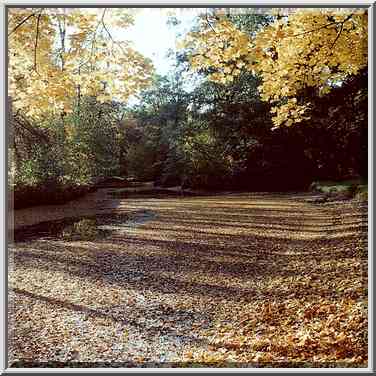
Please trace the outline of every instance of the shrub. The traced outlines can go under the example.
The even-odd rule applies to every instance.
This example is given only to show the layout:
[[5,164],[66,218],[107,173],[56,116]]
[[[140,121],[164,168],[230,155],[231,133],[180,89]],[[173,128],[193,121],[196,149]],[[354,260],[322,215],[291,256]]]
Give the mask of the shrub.
[[73,200],[95,190],[95,186],[85,185],[67,185],[63,186],[62,184],[51,181],[47,183],[39,186],[32,186],[20,185],[13,188],[10,193],[11,199],[13,199],[13,209],[19,209],[33,206],[44,205],[63,204],[71,200]]

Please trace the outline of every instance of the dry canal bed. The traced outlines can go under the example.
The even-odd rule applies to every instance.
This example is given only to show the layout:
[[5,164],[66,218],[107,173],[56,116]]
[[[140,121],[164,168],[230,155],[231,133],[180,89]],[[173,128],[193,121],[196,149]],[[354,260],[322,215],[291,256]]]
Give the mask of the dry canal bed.
[[[37,366],[80,367],[176,367],[199,366],[270,367],[338,367],[367,366],[367,207],[355,201],[315,204],[313,195],[307,194],[237,194],[196,197],[167,196],[151,197],[121,197],[111,190],[104,195],[96,213],[78,218],[65,218],[16,229],[14,242],[9,248],[9,355],[11,367]],[[104,206],[112,212],[103,213]]]

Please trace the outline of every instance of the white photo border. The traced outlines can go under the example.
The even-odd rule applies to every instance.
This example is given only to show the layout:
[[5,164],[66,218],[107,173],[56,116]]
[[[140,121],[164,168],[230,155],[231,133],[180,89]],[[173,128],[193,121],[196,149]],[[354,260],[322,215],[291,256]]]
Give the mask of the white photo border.
[[[371,374],[375,372],[373,355],[375,331],[374,324],[374,311],[375,291],[373,287],[374,280],[375,260],[373,253],[373,219],[374,205],[373,198],[374,176],[373,172],[374,162],[373,148],[375,141],[373,104],[374,96],[374,69],[375,53],[373,45],[374,35],[375,3],[371,1],[357,1],[346,0],[329,2],[324,0],[318,1],[304,2],[297,0],[288,1],[278,0],[269,0],[268,2],[239,0],[232,2],[228,0],[201,0],[179,1],[174,0],[154,1],[128,1],[124,0],[94,1],[85,0],[77,1],[73,0],[57,1],[29,0],[25,1],[11,0],[0,0],[0,73],[1,91],[0,96],[1,136],[1,146],[0,163],[2,182],[0,189],[1,223],[0,233],[1,245],[1,265],[2,273],[0,281],[1,292],[0,327],[1,338],[0,345],[0,372],[6,374],[37,373],[150,373],[195,373],[199,372],[210,373],[218,372],[223,373],[256,373],[261,374],[272,373],[356,373]],[[265,8],[280,7],[303,8],[329,8],[334,7],[343,8],[347,7],[368,8],[369,14],[368,45],[369,58],[368,65],[368,171],[369,178],[368,207],[368,287],[369,294],[368,325],[368,368],[257,368],[253,369],[217,368],[113,368],[8,368],[7,360],[8,314],[8,231],[9,216],[8,191],[8,173],[7,90],[7,8],[12,7],[106,7],[147,8],[151,7],[198,8],[220,7]]]

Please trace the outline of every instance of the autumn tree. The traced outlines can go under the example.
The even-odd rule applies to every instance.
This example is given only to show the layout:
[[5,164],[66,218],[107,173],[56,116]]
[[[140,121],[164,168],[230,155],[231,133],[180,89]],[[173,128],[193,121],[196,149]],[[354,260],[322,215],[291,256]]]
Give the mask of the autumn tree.
[[62,190],[74,192],[74,187],[82,187],[91,182],[94,177],[111,175],[119,171],[119,124],[123,105],[129,98],[148,86],[153,69],[151,62],[135,50],[130,42],[121,37],[134,20],[125,9],[110,9],[10,8],[8,12],[9,78],[9,96],[11,107],[9,126],[11,135],[10,146],[10,184],[15,190],[15,196],[24,198],[33,197],[35,202],[48,196],[46,190],[53,196],[61,195]]
[[71,8],[67,9],[53,8],[10,8],[8,18],[9,58],[9,92],[15,112],[19,109],[28,117],[41,118],[48,112],[58,114],[71,112],[75,101],[79,103],[82,96],[95,96],[102,102],[114,99],[125,101],[131,96],[147,86],[152,68],[151,62],[136,51],[128,41],[118,39],[115,35],[114,30],[126,29],[133,23],[132,18],[124,9],[81,9]]
[[302,10],[276,15],[274,21],[258,32],[248,33],[241,30],[225,16],[202,17],[200,28],[187,36],[185,46],[191,50],[191,67],[196,70],[204,68],[210,69],[209,79],[226,84],[229,83],[245,69],[263,78],[259,88],[262,99],[272,104],[273,122],[276,127],[283,125],[290,126],[308,118],[310,105],[309,97],[312,92],[324,95],[349,76],[356,74],[367,65],[367,12],[363,10],[347,9],[334,11],[329,9],[318,10]]

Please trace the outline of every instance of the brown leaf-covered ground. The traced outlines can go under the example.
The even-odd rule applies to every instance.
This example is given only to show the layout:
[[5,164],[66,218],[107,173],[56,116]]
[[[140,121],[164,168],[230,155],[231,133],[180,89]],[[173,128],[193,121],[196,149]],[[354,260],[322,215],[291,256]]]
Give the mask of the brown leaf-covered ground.
[[[367,207],[356,201],[331,202],[318,204],[312,194],[269,194],[251,193],[190,197],[122,198],[111,196],[111,190],[101,190],[101,200],[90,214],[114,210],[127,216],[107,217],[103,235],[91,240],[68,240],[48,231],[50,224],[35,230],[19,229],[9,250],[9,352],[10,366],[64,366],[153,367],[157,366],[324,367],[367,367]],[[15,214],[18,225],[35,223],[23,212]],[[53,216],[46,214],[46,219],[61,219],[63,215]]]

